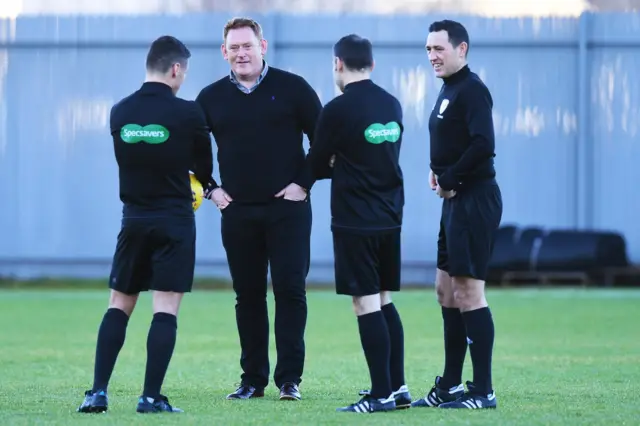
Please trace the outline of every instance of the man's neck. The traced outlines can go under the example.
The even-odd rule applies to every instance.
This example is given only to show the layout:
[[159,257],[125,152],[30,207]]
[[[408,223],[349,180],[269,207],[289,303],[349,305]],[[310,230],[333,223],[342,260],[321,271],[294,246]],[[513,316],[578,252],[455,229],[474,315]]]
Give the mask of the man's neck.
[[257,76],[250,76],[252,77],[247,76],[243,78],[239,78],[238,76],[235,77],[239,84],[249,89],[254,86],[257,82],[259,77],[259,73]]
[[371,79],[370,78],[370,73],[368,72],[363,72],[359,73],[345,73],[343,77],[343,83],[345,87],[349,84]]
[[144,81],[146,83],[161,83],[171,87],[169,83],[163,76],[159,76],[155,74],[147,74]]
[[464,62],[460,64],[457,68],[452,75],[457,73],[464,68],[467,64],[468,63]]

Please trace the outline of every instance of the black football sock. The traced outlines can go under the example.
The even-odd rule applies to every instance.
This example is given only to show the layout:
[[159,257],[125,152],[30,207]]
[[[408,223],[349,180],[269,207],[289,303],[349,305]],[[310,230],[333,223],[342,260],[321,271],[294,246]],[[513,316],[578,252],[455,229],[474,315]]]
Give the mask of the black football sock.
[[463,316],[458,308],[454,308],[442,307],[442,315],[444,327],[444,341],[445,365],[443,375],[440,384],[440,388],[447,389],[456,386],[462,383],[462,375],[467,348],[467,333]]
[[473,382],[479,392],[485,395],[492,392],[492,356],[495,330],[491,312],[489,307],[483,308],[463,313],[469,340],[469,346],[473,369]]
[[389,332],[391,352],[390,353],[390,373],[392,390],[397,391],[401,386],[405,385],[404,364],[404,336],[403,325],[399,314],[394,304],[390,303],[381,307],[387,324]]
[[388,398],[392,393],[389,367],[390,363],[390,345],[389,334],[386,321],[381,311],[377,311],[357,317],[362,347],[370,371],[371,383],[370,395],[374,398]]
[[106,391],[120,351],[125,341],[126,333],[129,317],[124,311],[116,308],[111,308],[106,311],[103,317],[98,333],[95,357],[93,392],[102,391]]
[[143,396],[150,397],[155,399],[160,396],[161,388],[172,356],[176,341],[177,329],[177,317],[168,313],[155,313],[149,330],[147,342],[147,361],[145,374]]

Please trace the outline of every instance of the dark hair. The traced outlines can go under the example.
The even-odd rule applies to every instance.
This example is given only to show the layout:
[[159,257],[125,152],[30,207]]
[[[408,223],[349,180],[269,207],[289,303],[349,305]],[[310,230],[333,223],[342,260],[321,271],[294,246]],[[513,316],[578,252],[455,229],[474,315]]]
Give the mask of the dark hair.
[[191,55],[190,51],[181,41],[174,37],[170,36],[162,36],[157,39],[151,44],[146,61],[146,70],[163,74],[167,72],[175,63],[179,63],[184,68]]
[[368,69],[372,68],[373,64],[373,55],[371,42],[367,39],[354,34],[350,34],[341,38],[334,46],[333,50],[335,56],[343,61],[347,69],[354,71]]
[[429,33],[434,32],[445,31],[448,33],[448,37],[449,41],[454,48],[458,47],[463,41],[468,45],[467,52],[468,54],[469,46],[469,36],[467,31],[465,27],[460,23],[456,21],[450,20],[444,20],[433,22],[429,27]]

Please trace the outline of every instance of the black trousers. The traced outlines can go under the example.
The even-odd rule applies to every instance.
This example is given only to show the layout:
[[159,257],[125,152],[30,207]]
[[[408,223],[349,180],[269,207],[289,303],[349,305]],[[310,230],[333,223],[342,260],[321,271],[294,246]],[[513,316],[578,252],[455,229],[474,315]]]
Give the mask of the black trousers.
[[304,336],[307,318],[306,283],[310,258],[310,240],[312,217],[310,201],[297,202],[276,198],[271,204],[249,205],[232,202],[222,212],[222,239],[236,296],[236,319],[241,345],[240,365],[243,371],[241,378],[243,384],[261,388],[266,387],[269,381],[270,366],[268,356],[269,332],[269,321],[267,307],[267,275],[269,266],[275,301],[275,330],[277,357],[274,379],[276,386],[281,387],[285,382],[301,383],[305,357]]

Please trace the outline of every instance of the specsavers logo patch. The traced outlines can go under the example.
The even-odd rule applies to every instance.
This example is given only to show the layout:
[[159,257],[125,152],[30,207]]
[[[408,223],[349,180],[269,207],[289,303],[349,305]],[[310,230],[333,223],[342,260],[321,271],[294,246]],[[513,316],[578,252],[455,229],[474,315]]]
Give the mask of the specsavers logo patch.
[[160,144],[166,142],[170,135],[169,131],[163,126],[155,124],[150,124],[145,126],[141,126],[136,124],[128,124],[123,126],[120,133],[121,138],[125,143],[136,144],[134,143],[144,142],[150,144]]
[[370,125],[364,132],[365,139],[370,143],[375,144],[380,144],[386,141],[387,142],[395,143],[401,138],[401,132],[400,125],[396,122],[390,122],[386,124],[376,123]]

